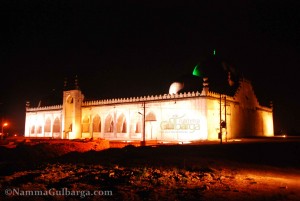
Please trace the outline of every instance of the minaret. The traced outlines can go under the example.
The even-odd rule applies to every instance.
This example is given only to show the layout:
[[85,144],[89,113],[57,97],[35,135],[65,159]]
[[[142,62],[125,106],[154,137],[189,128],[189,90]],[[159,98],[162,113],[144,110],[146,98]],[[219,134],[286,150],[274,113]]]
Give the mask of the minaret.
[[203,79],[203,87],[201,95],[208,95],[209,87],[208,79],[209,78],[205,77]]
[[66,79],[64,83],[63,100],[63,107],[62,122],[63,134],[62,138],[65,139],[81,139],[82,135],[81,128],[81,122],[82,116],[81,118],[82,113],[81,109],[84,96],[79,88],[77,74],[74,81],[74,85],[70,87],[70,86],[67,85],[67,81]]

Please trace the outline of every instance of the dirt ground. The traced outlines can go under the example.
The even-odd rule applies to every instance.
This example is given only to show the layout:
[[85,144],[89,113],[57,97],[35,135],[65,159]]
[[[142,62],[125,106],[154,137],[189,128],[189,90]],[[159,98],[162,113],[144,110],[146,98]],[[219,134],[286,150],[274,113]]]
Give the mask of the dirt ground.
[[107,148],[110,144],[100,141],[92,141],[76,142],[66,141],[13,143],[0,147],[0,199],[9,200],[152,200],[283,200],[300,200],[300,162],[299,157],[300,151],[299,140],[280,141],[266,142],[230,143],[220,145],[216,143],[208,144],[173,145],[137,147],[130,145],[120,148]]

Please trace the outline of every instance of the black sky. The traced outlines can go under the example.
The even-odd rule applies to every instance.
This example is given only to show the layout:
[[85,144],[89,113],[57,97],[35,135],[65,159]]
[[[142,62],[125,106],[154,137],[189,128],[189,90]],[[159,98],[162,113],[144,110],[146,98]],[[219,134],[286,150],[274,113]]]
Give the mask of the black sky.
[[291,130],[299,131],[300,120],[297,94],[299,84],[298,77],[300,45],[300,18],[298,1],[266,1],[262,0],[214,1],[104,1],[25,0],[19,1],[1,1],[1,43],[0,47],[1,83],[1,111],[5,118],[11,121],[15,131],[21,132],[24,128],[25,101],[30,100],[33,106],[42,98],[50,94],[53,89],[59,92],[62,90],[65,76],[71,80],[78,74],[80,88],[88,99],[111,98],[163,94],[168,92],[169,86],[173,79],[192,70],[196,63],[216,49],[217,53],[228,60],[247,77],[251,80],[260,103],[274,102],[274,114],[275,132]]

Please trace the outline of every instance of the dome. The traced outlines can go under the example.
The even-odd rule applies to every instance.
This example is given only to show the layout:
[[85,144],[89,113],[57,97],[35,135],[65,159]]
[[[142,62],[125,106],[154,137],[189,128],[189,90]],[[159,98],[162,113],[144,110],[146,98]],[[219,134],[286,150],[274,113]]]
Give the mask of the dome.
[[202,91],[202,78],[197,76],[193,76],[192,74],[185,74],[181,76],[180,76],[176,79],[174,81],[170,86],[169,90],[169,94],[195,91]]
[[169,94],[175,94],[179,92],[180,90],[184,88],[184,83],[182,82],[173,82],[170,87],[169,90]]
[[[190,91],[202,91],[203,83],[203,78],[208,78],[209,90],[215,92],[230,95],[234,95],[235,92],[239,85],[239,75],[235,68],[224,59],[214,55],[207,57],[194,66],[191,70],[191,72],[178,77],[174,81],[170,86],[169,93],[172,88],[172,91],[175,87],[180,85],[182,88],[178,87],[176,93],[186,92]],[[174,93],[174,91],[171,92]]]

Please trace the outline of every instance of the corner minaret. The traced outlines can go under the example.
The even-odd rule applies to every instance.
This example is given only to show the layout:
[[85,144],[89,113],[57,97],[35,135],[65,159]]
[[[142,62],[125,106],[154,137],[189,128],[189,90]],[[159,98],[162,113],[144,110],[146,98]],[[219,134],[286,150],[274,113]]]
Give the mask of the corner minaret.
[[201,94],[206,96],[207,94],[208,96],[209,86],[208,79],[209,78],[205,77],[203,79],[203,88]]
[[66,78],[64,83],[63,100],[63,113],[62,117],[63,139],[79,139],[82,137],[81,126],[82,113],[81,108],[84,97],[78,85],[78,80],[77,76],[75,76],[74,85],[69,87]]

